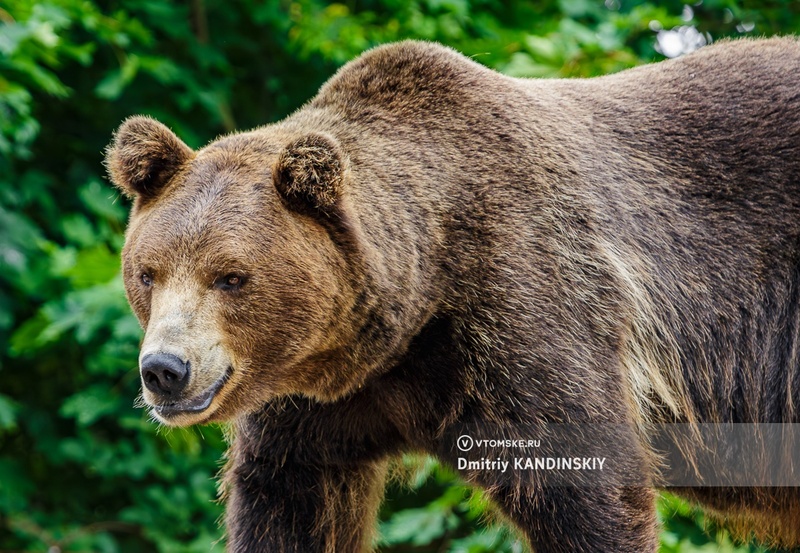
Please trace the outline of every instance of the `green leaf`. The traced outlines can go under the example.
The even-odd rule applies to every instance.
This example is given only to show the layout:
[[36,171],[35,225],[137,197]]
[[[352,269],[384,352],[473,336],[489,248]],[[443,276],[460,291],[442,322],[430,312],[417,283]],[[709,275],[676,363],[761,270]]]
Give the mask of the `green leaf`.
[[70,95],[71,90],[59,80],[55,73],[40,66],[31,60],[19,59],[14,59],[11,66],[17,71],[23,73],[37,86],[49,95],[59,98],[64,98]]
[[13,400],[6,395],[0,394],[0,431],[6,430],[14,430],[17,426],[17,413],[20,407],[19,403]]
[[552,39],[544,37],[530,35],[525,38],[525,44],[529,52],[536,58],[551,64],[559,64],[562,57],[559,50]]
[[423,508],[419,509],[406,509],[395,514],[381,526],[381,541],[387,545],[402,543],[408,543],[419,546],[429,544],[434,540],[442,537],[458,523],[452,512]]
[[88,247],[94,244],[97,239],[97,234],[95,228],[89,220],[83,214],[70,214],[65,216],[61,222],[62,231],[66,239],[71,243],[83,247]]
[[79,188],[78,194],[81,201],[93,214],[113,222],[124,222],[127,217],[127,211],[120,201],[120,197],[114,188],[102,182],[98,179],[93,179]]
[[79,392],[71,396],[65,400],[59,412],[62,416],[76,419],[81,426],[89,426],[105,415],[115,411],[119,402],[119,398],[104,384],[97,384]]
[[121,67],[110,72],[105,76],[95,88],[95,93],[97,97],[109,100],[114,100],[118,98],[126,87],[132,82],[139,70],[139,58],[135,55],[131,55],[126,58]]
[[517,52],[511,56],[510,60],[506,65],[502,67],[502,72],[510,76],[530,78],[531,77],[552,77],[558,75],[558,68],[537,62],[528,54],[523,52]]
[[495,526],[485,530],[481,530],[470,535],[452,542],[449,551],[451,553],[512,553],[521,552],[524,550],[521,542],[513,539],[504,528]]
[[44,343],[41,339],[42,334],[49,324],[48,318],[40,311],[36,315],[19,326],[13,334],[10,341],[10,354],[16,356],[28,352],[32,352],[38,350]]
[[103,243],[93,247],[79,251],[74,266],[63,273],[68,277],[76,290],[106,283],[118,275],[120,270],[120,260],[117,254],[112,252]]

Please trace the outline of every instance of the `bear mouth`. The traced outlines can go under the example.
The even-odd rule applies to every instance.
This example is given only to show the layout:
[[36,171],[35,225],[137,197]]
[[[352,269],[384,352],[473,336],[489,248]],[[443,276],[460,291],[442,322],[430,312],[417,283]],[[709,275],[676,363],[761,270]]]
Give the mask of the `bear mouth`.
[[229,366],[224,375],[212,385],[198,395],[175,402],[152,406],[159,416],[166,418],[188,413],[199,413],[205,411],[211,404],[216,395],[230,379],[233,372],[233,368]]

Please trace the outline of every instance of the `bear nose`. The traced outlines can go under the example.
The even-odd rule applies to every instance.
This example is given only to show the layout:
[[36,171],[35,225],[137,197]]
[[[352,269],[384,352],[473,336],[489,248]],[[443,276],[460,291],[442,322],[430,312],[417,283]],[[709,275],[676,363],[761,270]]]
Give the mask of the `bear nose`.
[[166,353],[156,353],[145,355],[140,364],[140,370],[143,383],[151,392],[164,396],[173,397],[178,395],[185,387],[189,379],[190,371],[189,361],[185,362],[175,355]]

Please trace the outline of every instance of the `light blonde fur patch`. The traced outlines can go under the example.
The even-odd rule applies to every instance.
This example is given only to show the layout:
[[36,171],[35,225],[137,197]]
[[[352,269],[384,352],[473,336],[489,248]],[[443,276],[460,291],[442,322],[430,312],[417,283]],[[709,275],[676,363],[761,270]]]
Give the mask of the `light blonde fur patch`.
[[688,394],[681,372],[679,349],[674,337],[653,307],[652,299],[647,290],[650,273],[643,260],[634,255],[624,254],[613,244],[602,242],[599,249],[610,264],[623,287],[620,291],[628,304],[629,312],[620,357],[629,386],[632,415],[641,432],[645,433],[648,426],[661,421],[658,414],[667,410],[667,415],[677,421],[694,422],[692,410],[687,400]]

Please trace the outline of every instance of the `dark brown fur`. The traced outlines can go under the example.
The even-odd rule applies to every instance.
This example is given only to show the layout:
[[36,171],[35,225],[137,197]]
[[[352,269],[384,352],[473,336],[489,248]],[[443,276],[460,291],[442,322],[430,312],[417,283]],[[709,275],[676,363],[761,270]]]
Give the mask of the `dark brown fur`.
[[[162,126],[148,119],[132,118],[119,131],[108,155],[113,181],[136,199],[123,256],[127,295],[146,329],[148,352],[164,347],[196,365],[197,391],[231,370],[210,408],[202,412],[158,417],[171,425],[235,419],[235,436],[226,473],[230,551],[350,552],[368,548],[387,460],[404,451],[425,451],[454,466],[458,455],[453,438],[464,428],[535,432],[549,422],[601,422],[627,428],[610,445],[625,453],[618,470],[652,483],[658,463],[648,447],[648,433],[660,422],[800,422],[800,45],[793,39],[720,43],[683,58],[591,80],[520,80],[504,77],[435,44],[408,42],[375,49],[345,67],[303,109],[277,124],[220,139],[194,154]],[[466,470],[463,477],[484,487],[539,552],[643,552],[657,548],[654,493],[648,485],[561,487]],[[799,542],[797,488],[686,491],[720,513],[760,520],[763,535],[790,545]],[[214,285],[227,273],[245,276],[243,287],[231,291]],[[217,353],[213,364],[202,357],[209,346]],[[154,277],[152,286],[142,286],[142,272]],[[146,396],[156,410],[166,399]]]

